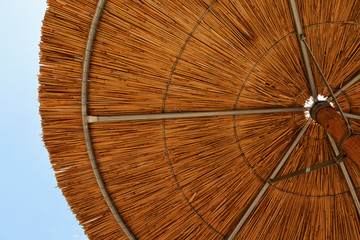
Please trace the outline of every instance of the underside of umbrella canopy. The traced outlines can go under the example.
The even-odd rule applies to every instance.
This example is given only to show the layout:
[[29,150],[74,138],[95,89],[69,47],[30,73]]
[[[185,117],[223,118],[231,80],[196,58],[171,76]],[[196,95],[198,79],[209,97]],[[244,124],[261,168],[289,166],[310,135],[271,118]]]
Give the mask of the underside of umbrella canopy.
[[[308,117],[309,101],[323,95],[345,117],[354,134],[360,131],[360,2],[355,0],[341,1],[296,1],[290,0],[242,1],[190,0],[186,1],[158,0],[48,0],[48,7],[43,24],[40,56],[39,97],[44,139],[58,183],[71,208],[90,239],[360,239],[359,203],[360,169],[352,160],[341,154],[341,149],[319,124]],[[335,98],[331,97],[327,82]]]

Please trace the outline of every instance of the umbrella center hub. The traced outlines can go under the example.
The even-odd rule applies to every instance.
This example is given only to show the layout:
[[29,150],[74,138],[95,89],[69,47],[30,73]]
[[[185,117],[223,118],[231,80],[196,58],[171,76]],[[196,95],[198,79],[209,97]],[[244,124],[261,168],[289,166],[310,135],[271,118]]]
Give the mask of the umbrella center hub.
[[[312,112],[314,108],[315,110],[314,106],[320,103],[326,102],[327,98],[324,96],[320,94],[317,96],[318,100],[319,101],[315,102],[313,97],[311,96],[306,100],[303,106],[306,108],[309,108],[309,110],[304,112],[306,119],[308,119],[312,116]],[[332,107],[332,103],[330,103],[331,105]]]
[[313,120],[317,121],[317,120],[316,116],[318,111],[323,108],[328,107],[332,107],[329,102],[325,101],[318,101],[314,103],[310,110],[310,114]]

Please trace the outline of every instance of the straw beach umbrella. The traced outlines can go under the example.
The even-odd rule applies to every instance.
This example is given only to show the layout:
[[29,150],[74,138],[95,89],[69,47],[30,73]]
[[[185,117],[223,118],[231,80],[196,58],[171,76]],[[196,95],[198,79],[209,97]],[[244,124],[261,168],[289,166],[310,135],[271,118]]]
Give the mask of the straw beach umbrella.
[[48,0],[48,7],[43,24],[40,55],[39,96],[44,141],[60,188],[74,213],[90,239],[360,239],[359,169],[360,93],[360,2],[353,0],[306,1],[282,0],[242,1],[190,0],[185,1],[97,0]]

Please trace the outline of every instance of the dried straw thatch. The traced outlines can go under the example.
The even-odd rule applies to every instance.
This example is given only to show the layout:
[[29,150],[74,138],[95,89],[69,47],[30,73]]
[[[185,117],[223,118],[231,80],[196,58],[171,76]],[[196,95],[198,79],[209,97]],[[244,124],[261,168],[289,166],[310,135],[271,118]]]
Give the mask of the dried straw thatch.
[[[342,165],[335,165],[270,184],[267,181],[281,161],[286,160],[276,176],[282,176],[332,159],[335,155],[327,136],[317,123],[308,121],[303,112],[295,112],[165,119],[96,122],[88,123],[87,116],[110,116],[157,113],[215,111],[243,109],[302,107],[311,94],[303,63],[288,1],[284,0],[249,1],[241,0],[190,0],[184,1],[160,0],[106,0],[49,0],[42,30],[39,97],[44,139],[58,183],[71,208],[90,239],[226,239],[233,233],[236,239],[360,239],[360,223],[349,184],[344,176],[344,168],[348,171],[356,190],[360,187],[360,169],[349,159],[344,159]],[[301,21],[308,43],[331,86],[336,91],[357,76],[360,65],[360,2],[355,0],[339,1],[298,0]],[[345,112],[356,116],[350,121],[355,131],[360,131],[360,120],[355,118],[360,114],[360,82],[356,82],[338,96],[338,101]],[[313,62],[311,62],[317,91],[325,96],[329,95]],[[96,30],[93,45],[89,41],[91,29]],[[301,129],[306,130],[305,135],[295,141]],[[293,142],[295,148],[292,152],[287,150]],[[99,16],[98,26],[91,24]],[[90,55],[89,70],[85,68]],[[254,201],[262,190],[258,203]],[[86,138],[87,128],[91,138]]]

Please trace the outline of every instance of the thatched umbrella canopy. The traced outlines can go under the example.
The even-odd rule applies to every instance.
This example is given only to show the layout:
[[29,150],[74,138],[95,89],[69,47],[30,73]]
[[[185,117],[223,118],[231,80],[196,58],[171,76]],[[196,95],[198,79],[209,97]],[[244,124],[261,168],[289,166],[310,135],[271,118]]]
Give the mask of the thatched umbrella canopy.
[[[44,139],[59,186],[89,239],[340,239],[360,239],[359,203],[360,171],[355,159],[350,159],[342,154],[342,143],[333,140],[316,121],[306,115],[312,105],[309,101],[323,95],[345,119],[348,132],[355,134],[360,128],[360,2],[355,0],[340,1],[294,0],[239,1],[193,0],[182,1],[162,0],[49,0],[42,30],[39,97]],[[330,97],[327,82],[334,96]]]

